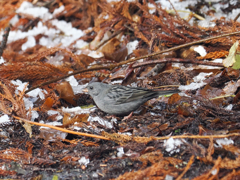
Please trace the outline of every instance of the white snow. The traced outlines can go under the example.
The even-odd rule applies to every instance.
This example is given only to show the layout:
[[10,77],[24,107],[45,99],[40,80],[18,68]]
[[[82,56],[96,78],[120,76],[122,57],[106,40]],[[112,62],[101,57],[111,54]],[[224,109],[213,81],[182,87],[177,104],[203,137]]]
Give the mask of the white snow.
[[24,51],[28,48],[34,47],[36,45],[36,41],[34,37],[32,36],[28,36],[27,38],[27,42],[26,42],[23,44],[22,45],[21,49]]
[[138,41],[136,40],[132,41],[134,42],[129,42],[126,46],[128,50],[128,55],[132,53],[136,48],[138,44]]
[[118,152],[117,153],[117,157],[121,158],[121,156],[122,158],[124,154],[124,150],[123,147],[121,147],[117,148]]
[[214,145],[217,147],[222,147],[222,145],[227,145],[234,144],[234,141],[230,139],[226,138],[222,138],[224,139],[217,139],[216,142],[217,144]]
[[2,123],[6,123],[10,122],[9,116],[5,114],[6,115],[1,116],[0,119],[0,125]]
[[1,64],[5,63],[5,61],[3,57],[0,57],[0,64]]
[[83,109],[80,107],[68,108],[62,107],[62,112],[65,113],[72,113],[76,115],[77,114],[89,114],[90,113],[90,109]]
[[178,139],[169,138],[168,140],[164,140],[164,144],[166,151],[170,153],[171,154],[175,153],[176,152],[180,152],[179,146],[182,144],[182,141]]
[[205,55],[206,57],[207,53],[203,46],[200,46],[200,45],[196,47],[195,46],[194,51],[195,51],[200,54],[200,56],[204,57]]
[[106,127],[107,128],[112,129],[113,127],[112,123],[101,118],[97,116],[95,117],[89,116],[87,121],[92,122],[96,121],[100,124]]
[[195,90],[202,87],[203,86],[207,84],[208,83],[203,82],[206,78],[206,76],[208,76],[212,74],[212,72],[208,73],[205,73],[201,72],[201,73],[193,78],[194,82],[190,83],[192,84],[179,86],[179,89],[184,91],[187,90]]
[[87,166],[90,162],[90,160],[84,156],[82,157],[80,157],[82,158],[78,160],[79,164],[82,165],[86,166],[87,168]]

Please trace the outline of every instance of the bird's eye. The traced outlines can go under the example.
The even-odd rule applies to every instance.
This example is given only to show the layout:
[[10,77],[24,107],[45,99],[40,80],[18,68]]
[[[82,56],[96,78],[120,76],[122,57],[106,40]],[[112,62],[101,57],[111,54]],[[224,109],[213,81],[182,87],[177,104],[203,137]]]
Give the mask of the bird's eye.
[[88,88],[91,90],[94,88],[91,86]]

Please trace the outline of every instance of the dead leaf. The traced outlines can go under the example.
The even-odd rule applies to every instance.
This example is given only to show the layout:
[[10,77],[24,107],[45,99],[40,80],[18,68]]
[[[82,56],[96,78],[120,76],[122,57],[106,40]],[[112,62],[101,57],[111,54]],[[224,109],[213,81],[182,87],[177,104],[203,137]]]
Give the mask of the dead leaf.
[[225,67],[229,67],[233,65],[236,61],[235,57],[239,43],[237,40],[232,46],[229,51],[229,53],[228,57],[223,60],[223,64]]

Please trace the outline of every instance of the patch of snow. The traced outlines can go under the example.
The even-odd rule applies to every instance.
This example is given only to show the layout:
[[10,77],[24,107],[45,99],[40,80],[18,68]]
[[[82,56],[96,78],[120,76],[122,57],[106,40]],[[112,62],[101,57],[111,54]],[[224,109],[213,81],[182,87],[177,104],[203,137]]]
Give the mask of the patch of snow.
[[137,47],[138,43],[138,40],[135,40],[132,42],[127,43],[126,48],[127,46],[128,51],[128,55],[132,53]]
[[124,81],[122,80],[115,80],[110,83],[112,84],[120,84]]
[[112,129],[113,127],[112,123],[105,120],[101,118],[96,116],[96,117],[89,116],[87,121],[89,122],[93,122],[96,121],[100,124],[106,127],[107,128]]
[[34,104],[33,103],[30,99],[23,97],[23,99],[26,110],[32,109]]
[[216,25],[216,23],[211,21],[213,20],[212,17],[206,17],[206,19],[205,20],[201,20],[198,24],[198,26],[208,28],[217,26]]
[[233,106],[233,104],[230,104],[226,107],[224,108],[227,110],[232,110]]
[[47,113],[49,116],[57,114],[59,114],[59,112],[54,110],[51,110],[47,111]]
[[77,41],[74,46],[75,48],[79,48],[80,49],[88,46],[90,44],[86,42],[81,39]]
[[34,7],[32,3],[25,1],[21,4],[21,6],[16,10],[16,14],[17,13],[27,14],[32,16],[36,18],[38,17],[44,20],[45,21],[46,21],[52,18],[53,17],[51,13],[49,13],[48,9],[44,7]]
[[156,8],[154,4],[148,3],[149,13],[152,14],[156,12]]
[[[44,123],[44,121],[40,121],[40,123],[49,125],[54,126],[61,126],[64,125],[60,122],[55,121],[53,122]],[[43,126],[41,126],[40,129],[43,129],[41,128],[46,129],[50,129],[50,128]]]
[[230,139],[226,138],[222,138],[224,139],[217,139],[216,142],[217,144],[214,145],[217,147],[222,147],[222,145],[227,145],[234,144],[234,141]]
[[19,20],[18,15],[16,15],[8,22],[13,26],[15,26],[16,22],[17,24]]
[[179,146],[182,144],[182,141],[178,139],[169,138],[168,140],[164,140],[164,144],[166,151],[170,153],[171,154],[175,153],[176,152],[180,152]]
[[117,157],[122,158],[124,154],[124,150],[123,147],[120,147],[116,149],[118,150]]
[[212,175],[216,175],[218,171],[219,170],[215,169],[211,171],[211,173]]
[[53,13],[53,15],[56,15],[62,12],[63,10],[64,12],[65,7],[66,6],[62,5],[60,7],[55,9]]
[[[65,79],[65,80],[69,82],[71,86],[77,86],[78,84],[78,83],[74,76],[71,76]],[[70,71],[69,73],[71,73]]]
[[0,125],[2,123],[6,123],[10,122],[9,116],[5,114],[6,115],[1,116],[0,119]]
[[0,64],[1,64],[5,63],[5,61],[3,57],[0,57]]
[[89,53],[87,55],[93,58],[99,58],[104,57],[103,53],[101,52],[93,51],[89,51]]
[[56,51],[55,56],[51,56],[49,59],[48,63],[53,65],[56,66],[61,66],[63,63],[63,61],[62,61],[64,58],[63,54],[58,52],[57,53]]
[[223,59],[219,58],[218,59],[214,59],[212,62],[218,63],[222,63],[223,61]]
[[44,93],[48,94],[47,93],[47,91],[45,90],[39,89],[41,88],[37,88],[27,93],[27,95],[31,96],[32,97],[38,97],[43,100],[45,99],[45,97]]
[[203,46],[200,45],[196,47],[195,46],[194,51],[200,54],[200,56],[204,57],[205,55],[206,57],[207,53]]
[[[31,121],[33,121],[39,117],[39,115],[37,111],[31,111]],[[29,113],[30,112],[26,113],[29,114]]]
[[89,114],[90,112],[90,108],[86,109],[82,109],[81,107],[68,108],[62,107],[62,111],[63,113],[67,113],[82,114]]
[[78,160],[78,162],[80,165],[84,165],[86,168],[87,166],[90,162],[90,161],[87,157],[86,159],[83,155],[83,157],[80,157],[82,158]]
[[16,91],[15,89],[15,94],[18,94],[18,91],[23,91],[24,87],[27,87],[25,86],[29,83],[24,82],[26,83],[24,83],[21,81],[17,79],[18,80],[12,80],[11,83],[15,85],[16,87],[17,85]]
[[28,36],[27,38],[27,42],[26,42],[23,44],[22,45],[21,49],[24,51],[29,48],[34,47],[36,45],[36,41],[34,37],[32,36]]
[[201,73],[193,78],[194,82],[190,83],[192,84],[187,85],[183,86],[185,85],[179,86],[179,90],[185,90],[183,91],[190,90],[194,90],[198,89],[207,84],[208,83],[203,82],[206,78],[206,76],[208,76],[212,74],[212,72],[208,73],[205,73],[201,72]]

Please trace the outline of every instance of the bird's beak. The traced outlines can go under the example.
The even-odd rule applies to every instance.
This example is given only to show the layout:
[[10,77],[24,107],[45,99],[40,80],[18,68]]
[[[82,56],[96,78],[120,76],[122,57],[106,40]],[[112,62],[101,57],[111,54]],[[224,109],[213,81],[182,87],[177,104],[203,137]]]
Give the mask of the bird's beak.
[[87,93],[88,93],[88,90],[89,89],[85,88],[81,91]]

